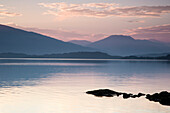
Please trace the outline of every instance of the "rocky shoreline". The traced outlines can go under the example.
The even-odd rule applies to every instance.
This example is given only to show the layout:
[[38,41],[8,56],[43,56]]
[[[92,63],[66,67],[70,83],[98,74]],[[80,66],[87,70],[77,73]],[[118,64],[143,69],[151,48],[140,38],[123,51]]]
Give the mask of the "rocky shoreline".
[[142,96],[146,96],[144,97],[150,101],[158,102],[162,105],[165,105],[170,106],[170,93],[166,91],[163,91],[159,93],[149,94],[140,93],[136,94],[121,92],[114,91],[109,89],[100,89],[98,90],[88,91],[85,93],[90,94],[91,94],[98,97],[104,97],[102,96],[107,97],[111,97],[118,96],[116,97],[123,95],[121,96],[125,99],[132,98],[138,98]]

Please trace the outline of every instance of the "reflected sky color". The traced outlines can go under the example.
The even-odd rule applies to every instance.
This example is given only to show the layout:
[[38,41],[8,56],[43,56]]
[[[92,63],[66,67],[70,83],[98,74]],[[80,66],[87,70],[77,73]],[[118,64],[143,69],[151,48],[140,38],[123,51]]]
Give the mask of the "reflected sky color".
[[[138,61],[128,60],[124,61],[120,60],[106,60],[102,62],[100,60],[84,62],[85,60],[75,59],[77,60],[69,59],[70,60],[49,59],[44,61],[39,59],[30,60],[26,59],[20,59],[19,65],[2,65],[5,63],[16,64],[19,60],[14,59],[9,61],[9,59],[0,59],[0,74],[0,113],[44,113],[85,113],[137,113],[165,113],[170,112],[170,108],[167,106],[163,106],[158,103],[151,102],[146,99],[142,97],[138,99],[129,99],[125,100],[120,97],[106,98],[98,98],[91,95],[84,94],[86,91],[101,88],[109,88],[116,91],[120,91],[130,93],[136,93],[140,92],[147,93],[152,93],[159,92],[165,90],[170,91],[169,84],[170,76],[170,62],[166,61]],[[48,65],[50,64],[57,63],[56,65]],[[42,63],[47,65],[38,65]],[[34,65],[27,65],[31,63]]]

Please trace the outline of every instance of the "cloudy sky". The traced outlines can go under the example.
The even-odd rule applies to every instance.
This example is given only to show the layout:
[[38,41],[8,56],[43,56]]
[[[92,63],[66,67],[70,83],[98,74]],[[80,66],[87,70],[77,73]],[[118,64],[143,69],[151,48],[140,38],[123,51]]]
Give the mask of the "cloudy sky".
[[94,41],[101,39],[109,35],[120,34],[126,35],[130,35],[137,39],[153,39],[168,42],[170,42],[170,0],[0,0],[0,23],[9,25],[31,31],[33,31],[47,35],[59,39],[66,41],[76,39]]

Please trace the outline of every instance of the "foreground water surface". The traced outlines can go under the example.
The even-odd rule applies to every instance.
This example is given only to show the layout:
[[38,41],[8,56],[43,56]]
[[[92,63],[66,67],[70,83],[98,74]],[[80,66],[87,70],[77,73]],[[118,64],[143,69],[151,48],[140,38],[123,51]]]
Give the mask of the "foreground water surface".
[[125,92],[130,93],[136,93],[141,92],[146,93],[153,93],[163,91],[170,91],[170,61],[142,60],[108,60],[100,59],[96,60],[92,59],[84,60],[86,59],[40,59],[36,58],[10,59],[4,58],[0,60],[0,113],[170,113],[170,107],[161,105],[157,103],[149,101],[143,97],[135,99],[122,99],[121,97],[101,98],[96,97],[92,95],[88,95],[84,92],[91,90],[102,88],[108,88],[117,91]]

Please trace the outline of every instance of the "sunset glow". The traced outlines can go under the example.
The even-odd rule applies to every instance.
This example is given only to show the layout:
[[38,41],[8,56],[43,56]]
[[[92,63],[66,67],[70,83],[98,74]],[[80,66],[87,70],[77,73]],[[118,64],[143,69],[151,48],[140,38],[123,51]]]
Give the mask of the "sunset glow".
[[170,28],[169,24],[170,12],[170,0],[165,0],[161,1],[161,0],[126,0],[128,1],[121,0],[117,1],[113,0],[103,1],[105,0],[96,0],[98,1],[90,0],[85,1],[81,0],[77,1],[73,0],[70,1],[66,0],[32,0],[27,1],[21,0],[0,0],[0,23],[23,29],[40,33],[59,39],[66,41],[73,40],[73,39],[94,41],[98,40],[110,35],[122,34],[123,35],[130,35],[134,38],[139,39],[153,39],[162,41],[166,42],[170,42]]

